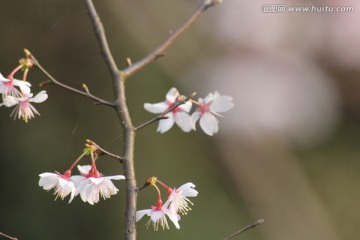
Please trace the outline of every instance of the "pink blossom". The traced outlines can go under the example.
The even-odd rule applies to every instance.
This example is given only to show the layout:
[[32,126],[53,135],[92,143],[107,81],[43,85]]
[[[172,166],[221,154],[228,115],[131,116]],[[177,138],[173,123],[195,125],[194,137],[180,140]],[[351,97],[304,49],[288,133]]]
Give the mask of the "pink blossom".
[[180,212],[181,214],[186,215],[188,211],[192,210],[191,209],[189,205],[189,204],[193,205],[193,203],[187,198],[190,197],[195,197],[198,195],[198,191],[194,190],[195,186],[193,183],[189,182],[185,184],[184,184],[178,188],[171,189],[171,188],[166,191],[170,192],[170,194],[168,199],[165,205],[169,205],[169,210],[174,213]]
[[194,126],[199,119],[200,126],[205,133],[211,136],[218,131],[218,120],[215,116],[221,116],[219,113],[225,112],[229,110],[233,107],[232,98],[229,96],[220,95],[218,92],[214,92],[214,94],[210,93],[205,99],[200,98],[198,101],[198,107],[195,111],[191,116],[192,121]]
[[39,185],[41,188],[42,186],[44,190],[48,191],[55,187],[55,191],[54,195],[56,195],[56,200],[59,196],[62,200],[68,195],[71,194],[70,197],[69,202],[70,204],[75,195],[76,191],[76,189],[71,177],[69,177],[64,174],[64,175],[46,172],[39,175],[40,176]]
[[[188,113],[191,111],[192,103],[188,101],[166,114],[165,115],[166,119],[160,119],[157,131],[163,133],[167,131],[176,123],[184,132],[188,132],[192,130],[191,118]],[[166,101],[153,104],[147,103],[144,104],[144,108],[148,111],[152,113],[159,114],[163,113],[173,106],[180,95],[176,88],[171,88],[166,95]]]
[[148,228],[152,222],[155,231],[157,231],[160,225],[164,231],[165,228],[169,230],[169,227],[168,222],[166,217],[168,217],[173,223],[178,230],[180,226],[178,222],[180,220],[180,216],[177,214],[172,212],[166,207],[168,207],[165,203],[164,205],[160,204],[160,205],[156,207],[152,206],[151,209],[140,210],[136,212],[136,221],[138,221],[145,215],[151,216],[146,225]]
[[26,122],[30,119],[35,117],[35,114],[40,115],[39,113],[31,103],[31,102],[38,103],[44,102],[48,97],[45,90],[38,93],[35,97],[31,97],[34,95],[31,93],[26,91],[22,93],[20,97],[16,97],[14,96],[8,95],[3,98],[3,102],[0,106],[5,105],[3,106],[10,107],[17,105],[11,114],[10,117],[14,116],[14,119],[18,118],[19,119],[21,118]]
[[92,167],[90,166],[77,166],[82,176],[73,176],[73,180],[76,187],[76,195],[80,194],[81,199],[85,202],[87,202],[92,205],[100,200],[100,195],[104,199],[109,198],[113,195],[117,194],[118,190],[114,185],[111,180],[118,180],[125,179],[124,175],[107,176],[103,176],[99,173],[94,175],[90,174]]
[[8,96],[8,95],[16,97],[18,97],[20,96],[20,92],[16,87],[16,86],[20,88],[21,92],[30,93],[30,89],[31,85],[30,83],[25,81],[14,79],[9,79],[5,78],[0,72],[0,93],[4,95],[2,96]]

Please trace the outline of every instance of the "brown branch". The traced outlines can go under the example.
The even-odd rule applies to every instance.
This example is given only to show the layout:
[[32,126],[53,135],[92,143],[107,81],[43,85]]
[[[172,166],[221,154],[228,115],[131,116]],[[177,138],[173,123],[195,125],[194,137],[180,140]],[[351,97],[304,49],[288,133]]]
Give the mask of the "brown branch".
[[114,107],[114,104],[110,102],[95,96],[88,91],[89,90],[82,91],[69,86],[55,79],[51,74],[46,71],[34,56],[29,52],[29,56],[32,60],[35,66],[49,78],[50,79],[45,81],[41,84],[52,84],[58,86],[75,93],[80,95],[85,96],[95,101],[96,103],[105,105],[109,106]]
[[262,219],[257,220],[254,224],[247,225],[246,227],[245,227],[234,233],[223,239],[221,240],[229,240],[233,238],[250,229],[256,227],[264,222],[264,220]]
[[118,70],[113,57],[109,48],[104,29],[99,17],[93,4],[92,0],[84,0],[100,47],[102,54],[112,76],[114,91],[115,104],[114,106],[123,129],[124,142],[123,145],[123,166],[125,178],[126,192],[125,228],[124,235],[124,240],[136,240],[137,233],[136,230],[136,205],[138,193],[135,174],[134,159],[135,131],[130,116],[127,104],[126,105],[125,88],[125,82],[126,76]]
[[91,140],[86,140],[88,144],[87,144],[88,146],[93,148],[95,153],[99,156],[106,155],[115,159],[119,160],[121,164],[123,162],[124,158],[110,152],[102,148],[94,142]]
[[123,154],[123,166],[126,184],[126,200],[125,223],[125,229],[124,236],[125,240],[136,240],[136,205],[138,193],[136,182],[134,160],[134,153],[135,137],[136,131],[131,120],[125,96],[125,80],[129,77],[133,75],[145,66],[154,61],[159,57],[164,55],[166,51],[175,40],[182,33],[208,8],[216,4],[221,2],[221,0],[205,0],[196,8],[194,13],[185,22],[180,28],[170,35],[167,40],[150,54],[139,61],[133,64],[129,60],[127,61],[129,66],[123,71],[119,71],[109,48],[104,29],[99,17],[93,4],[92,0],[84,0],[101,50],[101,52],[112,76],[115,102],[114,106],[119,118],[121,124],[123,128],[124,137]]
[[172,111],[176,108],[183,104],[184,104],[191,99],[196,95],[196,92],[193,93],[184,99],[181,99],[177,98],[175,103],[168,109],[164,112],[152,119],[144,123],[139,125],[140,126],[135,127],[135,131],[137,131],[153,123],[162,119],[167,119],[166,114]]
[[0,231],[0,236],[6,237],[7,238],[11,240],[18,240],[18,238],[12,237],[1,232]]
[[147,65],[155,61],[166,54],[166,50],[172,45],[179,36],[183,33],[201,16],[204,11],[213,6],[222,2],[222,0],[203,0],[197,7],[191,15],[178,29],[171,33],[165,41],[158,47],[146,56],[138,61],[130,65],[122,71],[126,78],[130,77],[143,68]]
[[85,0],[85,4],[94,29],[95,34],[99,44],[101,53],[108,67],[110,72],[113,76],[113,79],[117,78],[119,70],[111,53],[105,33],[105,30],[98,14],[97,13],[92,1],[93,0]]

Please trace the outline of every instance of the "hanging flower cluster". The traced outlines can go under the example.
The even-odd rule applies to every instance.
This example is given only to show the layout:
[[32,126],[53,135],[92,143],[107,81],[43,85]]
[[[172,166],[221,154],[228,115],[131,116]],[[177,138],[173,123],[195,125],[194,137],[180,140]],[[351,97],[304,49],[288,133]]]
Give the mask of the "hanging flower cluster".
[[[155,177],[151,177],[146,183],[145,186],[151,185],[156,189],[158,196],[157,203],[149,209],[141,210],[137,211],[136,216],[136,221],[139,221],[142,217],[146,215],[150,217],[145,227],[149,227],[151,223],[155,231],[159,229],[159,224],[162,229],[169,229],[167,218],[174,224],[177,229],[179,229],[180,214],[185,215],[191,210],[190,205],[194,205],[187,197],[195,197],[198,195],[198,191],[195,190],[195,185],[191,182],[184,184],[178,188],[171,188]],[[168,196],[167,201],[163,204],[160,191],[156,184],[157,182],[166,189]]]
[[[163,133],[167,131],[176,123],[184,132],[188,132],[192,130],[196,130],[196,124],[198,120],[201,128],[205,133],[211,136],[218,132],[218,120],[215,116],[221,117],[220,113],[228,111],[233,107],[232,99],[230,96],[220,95],[218,92],[210,93],[204,99],[200,98],[196,101],[191,99],[175,108],[173,106],[186,97],[180,95],[176,88],[171,88],[166,95],[166,100],[155,104],[145,103],[144,108],[149,112],[157,114],[166,113],[159,122],[157,132]],[[190,116],[192,105],[197,105],[195,110]]]
[[[123,175],[105,176],[98,171],[95,163],[98,156],[96,153],[96,146],[89,139],[82,155],[76,159],[69,169],[62,174],[57,172],[53,173],[48,172],[40,174],[39,186],[48,191],[54,188],[55,190],[54,195],[56,195],[55,200],[59,197],[63,200],[66,196],[70,195],[69,204],[75,196],[79,195],[84,202],[87,202],[92,205],[100,201],[100,196],[104,199],[109,198],[113,195],[117,194],[118,190],[114,185],[111,180],[121,180],[126,178]],[[77,167],[81,175],[72,175],[72,170],[82,158],[84,155],[91,155],[92,165],[78,166]]]
[[[33,96],[30,89],[31,85],[26,79],[28,74],[29,69],[33,66],[33,62],[28,56],[25,58],[20,60],[20,64],[5,78],[0,72],[0,94],[2,94],[2,99],[3,101],[0,106],[11,107],[15,107],[10,116],[11,117],[20,119],[21,118],[26,122],[31,119],[35,117],[35,114],[40,115],[39,113],[31,103],[40,103],[45,101],[48,97],[46,91],[40,91],[37,95]],[[14,75],[19,71],[23,71],[23,79],[21,80],[15,79]]]

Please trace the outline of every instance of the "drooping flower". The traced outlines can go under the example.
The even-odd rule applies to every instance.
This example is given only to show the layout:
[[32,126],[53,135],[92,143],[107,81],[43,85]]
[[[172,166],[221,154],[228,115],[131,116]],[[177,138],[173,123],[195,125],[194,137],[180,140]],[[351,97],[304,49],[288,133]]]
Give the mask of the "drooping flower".
[[71,172],[66,171],[64,175],[57,173],[50,173],[48,172],[40,174],[39,186],[48,191],[52,189],[53,188],[55,188],[54,196],[55,194],[56,196],[55,200],[59,197],[63,200],[66,196],[70,194],[69,204],[73,199],[75,195],[76,191],[76,189],[74,183],[70,177],[71,173]]
[[[157,131],[163,133],[169,130],[175,123],[185,132],[191,131],[193,127],[191,123],[191,119],[188,113],[189,113],[193,104],[189,101],[177,107],[168,113],[164,115],[168,119],[161,119],[158,126]],[[173,106],[180,95],[176,88],[171,88],[166,95],[166,101],[153,104],[147,103],[144,104],[144,108],[148,111],[155,114],[159,114],[163,113],[168,110]]]
[[4,95],[2,96],[4,97],[9,95],[11,96],[18,97],[22,94],[20,92],[16,87],[16,86],[20,88],[21,92],[26,92],[24,93],[30,92],[31,83],[25,81],[19,80],[12,78],[11,79],[5,78],[0,72],[0,94]]
[[118,190],[114,185],[111,180],[120,180],[126,178],[122,175],[108,176],[104,176],[91,166],[77,166],[82,176],[74,176],[73,179],[75,185],[77,189],[76,191],[76,195],[80,194],[81,199],[85,202],[87,202],[92,205],[100,200],[100,195],[104,199],[109,198],[113,195],[117,194]]
[[169,206],[169,210],[174,213],[180,212],[181,214],[186,215],[188,211],[192,210],[191,209],[189,205],[189,204],[193,205],[193,203],[187,198],[190,197],[195,197],[198,195],[198,191],[194,189],[195,187],[194,183],[189,182],[185,184],[184,184],[178,188],[170,189],[172,188],[167,188],[168,193],[170,194],[168,199],[165,205],[168,204]]
[[18,118],[19,119],[21,118],[26,122],[30,119],[35,117],[35,114],[40,115],[39,113],[31,103],[31,102],[38,103],[44,102],[48,97],[46,91],[42,91],[38,93],[34,98],[33,94],[29,92],[25,92],[28,90],[24,90],[19,98],[14,96],[8,95],[3,98],[3,102],[0,106],[2,106],[3,105],[7,107],[11,107],[16,105],[15,109],[11,113],[10,117],[14,116],[14,119]]
[[200,98],[197,103],[198,107],[195,111],[191,116],[192,122],[195,127],[196,122],[200,119],[199,123],[203,131],[207,134],[211,136],[218,131],[218,120],[214,115],[222,117],[219,113],[225,112],[229,110],[233,107],[232,98],[229,96],[220,95],[218,92],[214,92],[214,94],[210,93],[204,99]]
[[171,212],[168,208],[167,204],[162,205],[162,201],[158,202],[157,206],[152,206],[151,209],[140,210],[136,212],[136,222],[137,222],[145,215],[149,216],[150,218],[146,224],[147,229],[151,224],[152,224],[155,231],[157,231],[159,227],[160,224],[160,226],[163,230],[166,229],[164,228],[169,229],[169,227],[168,222],[166,217],[168,217],[173,223],[178,230],[180,227],[179,223],[180,217],[177,213]]

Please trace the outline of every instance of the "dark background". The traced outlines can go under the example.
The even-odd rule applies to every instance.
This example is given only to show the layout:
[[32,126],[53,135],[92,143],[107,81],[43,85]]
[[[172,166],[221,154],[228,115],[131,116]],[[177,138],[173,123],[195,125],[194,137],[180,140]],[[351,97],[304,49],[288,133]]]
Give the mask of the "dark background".
[[[265,222],[262,226],[245,233],[238,239],[315,240],[358,239],[360,184],[360,90],[359,76],[360,56],[359,4],[355,1],[275,1],[229,1],[209,10],[196,24],[171,47],[167,56],[152,64],[127,81],[127,98],[133,122],[138,125],[154,116],[143,109],[143,103],[163,101],[166,92],[175,85],[183,95],[197,91],[200,98],[218,89],[222,94],[233,96],[235,107],[220,119],[220,132],[214,137],[206,136],[199,128],[197,132],[183,133],[176,127],[164,134],[156,133],[156,123],[142,130],[137,135],[135,160],[138,184],[155,175],[169,185],[175,187],[189,181],[195,183],[200,196],[193,199],[193,210],[180,221],[180,231],[170,224],[171,230],[155,232],[145,228],[146,218],[137,224],[139,239],[221,239],[259,218],[264,218]],[[121,129],[115,112],[104,106],[97,106],[87,99],[53,86],[39,87],[38,83],[47,79],[37,69],[31,69],[29,77],[34,94],[45,88],[50,98],[46,102],[34,105],[41,115],[27,123],[9,118],[12,109],[0,107],[1,130],[0,185],[0,232],[23,239],[122,239],[124,216],[124,181],[114,182],[120,191],[115,197],[91,206],[77,198],[70,204],[60,200],[54,201],[54,196],[38,187],[39,173],[64,170],[81,154],[86,139],[91,139],[109,151],[121,155],[122,143]],[[85,82],[93,94],[111,101],[113,97],[111,78],[103,61],[83,2],[79,0],[23,1],[16,0],[0,2],[1,55],[0,72],[6,77],[17,65],[25,47],[29,49],[52,75],[60,81],[80,89]],[[111,49],[120,68],[124,68],[127,56],[136,61],[152,50],[191,13],[198,1],[137,0],[133,1],[94,1],[104,25]],[[355,6],[352,13],[265,13],[261,10],[265,4]],[[122,168],[115,160],[105,157],[98,160],[99,168],[105,175],[122,174]],[[139,193],[138,209],[148,208],[156,202],[155,190],[147,189]],[[84,159],[82,164],[89,163],[89,159]]]

